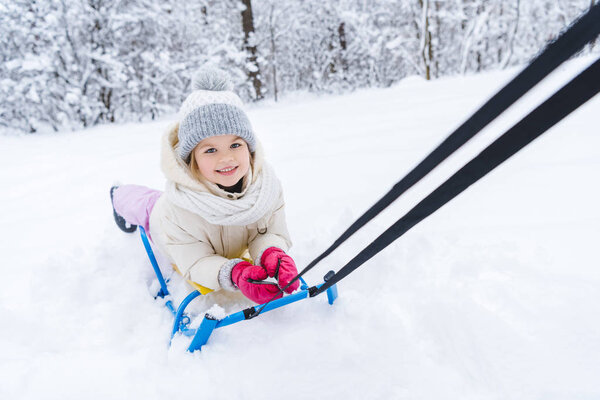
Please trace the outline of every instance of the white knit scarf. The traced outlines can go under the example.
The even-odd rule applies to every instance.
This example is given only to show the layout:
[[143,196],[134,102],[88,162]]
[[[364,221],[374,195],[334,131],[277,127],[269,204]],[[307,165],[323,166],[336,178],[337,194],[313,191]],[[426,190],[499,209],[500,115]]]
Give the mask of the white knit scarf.
[[282,189],[279,181],[270,167],[264,163],[262,169],[254,183],[250,183],[244,195],[237,199],[226,199],[207,192],[198,192],[169,181],[166,190],[167,197],[175,204],[187,210],[199,215],[211,224],[231,226],[245,226],[256,222],[275,209]]

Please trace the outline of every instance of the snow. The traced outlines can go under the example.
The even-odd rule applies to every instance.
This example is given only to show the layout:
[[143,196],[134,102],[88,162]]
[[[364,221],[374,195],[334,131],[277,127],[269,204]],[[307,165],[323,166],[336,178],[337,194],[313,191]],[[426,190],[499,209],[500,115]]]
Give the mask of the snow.
[[[201,352],[186,353],[187,339],[179,337],[168,347],[171,318],[161,302],[151,298],[157,287],[138,235],[120,233],[112,219],[108,190],[115,181],[162,188],[164,182],[159,166],[159,140],[172,118],[145,124],[108,125],[72,133],[23,136],[0,135],[0,248],[3,283],[0,293],[0,398],[7,399],[226,399],[320,398],[375,399],[587,399],[600,397],[600,320],[600,272],[597,247],[600,236],[600,185],[600,138],[597,133],[600,98],[594,99],[411,231],[339,284],[340,297],[332,307],[322,295],[216,331]],[[342,96],[295,94],[278,103],[266,102],[249,109],[249,116],[285,188],[289,229],[295,242],[291,253],[301,268],[309,262],[517,71],[511,70],[429,81],[409,77],[390,89],[369,89]],[[389,208],[306,276],[309,283],[317,283],[329,269],[338,269],[420,199],[593,59],[580,57],[564,67]],[[198,300],[196,311],[233,312],[246,304],[238,296],[210,295]],[[185,285],[179,281],[175,290],[183,297]]]

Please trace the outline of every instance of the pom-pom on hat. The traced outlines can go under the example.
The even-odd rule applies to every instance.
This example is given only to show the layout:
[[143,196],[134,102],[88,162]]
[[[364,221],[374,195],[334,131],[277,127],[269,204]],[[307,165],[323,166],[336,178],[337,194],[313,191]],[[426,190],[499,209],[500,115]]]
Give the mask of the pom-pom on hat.
[[194,75],[192,82],[193,91],[183,103],[179,111],[178,154],[185,162],[189,161],[190,154],[199,142],[204,139],[213,136],[232,134],[243,138],[247,143],[251,152],[255,151],[256,141],[250,122],[242,108],[243,104],[240,98],[232,91],[233,86],[227,73],[214,67],[204,67]]

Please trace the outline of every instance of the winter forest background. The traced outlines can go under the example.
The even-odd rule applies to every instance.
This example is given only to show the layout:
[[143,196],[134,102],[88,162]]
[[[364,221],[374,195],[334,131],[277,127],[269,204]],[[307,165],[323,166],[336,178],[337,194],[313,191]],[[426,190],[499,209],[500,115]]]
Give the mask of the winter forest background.
[[[0,0],[0,130],[31,133],[87,127],[102,123],[153,119],[176,110],[190,90],[190,76],[205,62],[216,64],[232,73],[239,94],[247,101],[274,99],[290,91],[341,92],[364,87],[387,87],[410,75],[419,75],[431,80],[443,75],[461,74],[505,67],[526,62],[596,0],[343,0],[337,1],[309,0],[41,0]],[[592,43],[583,52],[597,51],[600,45]]]

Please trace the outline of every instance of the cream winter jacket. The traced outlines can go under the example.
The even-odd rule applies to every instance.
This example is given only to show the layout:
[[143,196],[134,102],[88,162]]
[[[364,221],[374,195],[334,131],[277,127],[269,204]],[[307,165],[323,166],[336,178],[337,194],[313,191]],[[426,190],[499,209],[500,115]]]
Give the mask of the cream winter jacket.
[[[225,226],[211,224],[199,215],[173,204],[164,193],[155,204],[150,217],[150,233],[160,252],[168,257],[178,268],[183,276],[207,288],[217,290],[221,288],[232,290],[236,289],[230,280],[230,271],[243,255],[248,254],[258,264],[263,251],[272,246],[287,251],[291,245],[285,217],[283,195],[280,195],[274,211],[267,214],[255,223],[245,226]],[[263,157],[261,149],[258,145],[253,158],[251,173],[245,177],[242,193],[228,193],[212,183],[195,179],[187,166],[177,155],[175,149],[177,142],[177,125],[174,125],[163,138],[162,144],[161,167],[168,180],[196,191],[207,192],[224,198],[235,199],[241,197],[256,180],[262,169]]]

